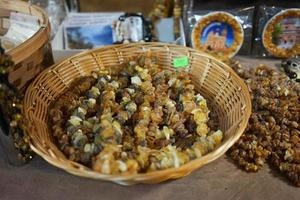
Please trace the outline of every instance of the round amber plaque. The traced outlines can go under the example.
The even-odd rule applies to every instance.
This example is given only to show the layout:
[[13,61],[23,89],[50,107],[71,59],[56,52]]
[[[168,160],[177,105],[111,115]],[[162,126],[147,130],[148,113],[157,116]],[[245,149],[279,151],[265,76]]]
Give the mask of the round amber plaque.
[[270,54],[276,57],[284,58],[288,58],[293,57],[300,54],[300,9],[287,9],[280,12],[274,16],[269,20],[264,28],[262,36],[263,45]]
[[192,44],[193,48],[197,49],[202,50],[213,55],[222,59],[232,58],[239,50],[241,47],[243,42],[244,36],[243,28],[239,22],[234,16],[229,13],[225,12],[217,12],[213,12],[206,15],[201,18],[197,23],[194,28],[192,32]]

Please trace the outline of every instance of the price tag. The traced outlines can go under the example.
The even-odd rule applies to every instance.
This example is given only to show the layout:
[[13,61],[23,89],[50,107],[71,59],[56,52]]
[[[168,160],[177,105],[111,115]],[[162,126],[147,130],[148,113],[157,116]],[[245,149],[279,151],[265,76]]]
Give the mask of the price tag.
[[188,66],[189,64],[189,60],[187,56],[183,56],[183,57],[174,58],[173,61],[173,67],[176,68],[183,68]]

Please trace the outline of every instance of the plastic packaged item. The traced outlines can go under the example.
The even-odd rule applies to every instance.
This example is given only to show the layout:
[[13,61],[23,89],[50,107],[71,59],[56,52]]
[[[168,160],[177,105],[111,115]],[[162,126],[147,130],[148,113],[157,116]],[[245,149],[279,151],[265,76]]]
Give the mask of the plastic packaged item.
[[184,31],[186,35],[187,35],[187,34],[189,31],[188,17],[189,15],[188,13],[192,11],[193,5],[193,0],[183,0],[183,9],[182,18],[184,27]]
[[147,42],[151,41],[151,27],[149,22],[145,20],[144,16],[140,13],[127,13],[119,17],[118,21],[115,23],[113,27],[114,31],[114,42],[117,43],[139,42],[143,41]]
[[79,12],[79,4],[78,0],[65,0],[68,6],[70,12]]
[[21,13],[11,12],[10,17],[10,26],[7,32],[4,36],[1,37],[1,43],[4,49],[7,51],[17,46],[34,35],[39,29],[40,27],[37,17]]
[[37,5],[43,8],[44,8],[47,13],[48,14],[51,25],[51,37],[53,38],[57,32],[60,25],[67,15],[68,11],[68,8],[66,3],[65,0],[29,0],[30,3]]
[[240,49],[243,42],[244,37],[244,33],[241,24],[236,20],[234,16],[229,13],[225,12],[221,12],[213,12],[203,16],[203,17],[198,20],[193,29],[191,35],[191,43],[192,47],[210,53],[219,57],[223,57],[230,58],[234,56]]
[[89,49],[117,43],[139,42],[144,41],[146,42],[151,41],[151,26],[140,13],[105,12],[103,13],[70,13],[66,19],[63,24],[64,29],[65,49]]
[[188,17],[187,15],[188,23],[188,36],[189,45],[194,47],[200,49],[224,59],[231,58],[237,53],[244,55],[249,55],[251,52],[251,44],[253,25],[253,17],[254,7],[248,7],[244,8],[235,9],[212,11],[214,10],[196,10],[188,11]]
[[272,56],[282,58],[289,58],[294,57],[300,54],[300,9],[295,8],[287,9],[276,7],[272,7],[260,6],[258,10],[257,23],[257,27],[255,35],[252,54],[256,56]]
[[66,19],[63,24],[63,28],[65,49],[89,49],[106,45],[110,45],[114,43],[113,33],[113,29],[112,24],[119,19],[120,16],[125,13],[119,12],[107,12],[105,13],[70,13]]
[[180,36],[176,38],[173,30],[174,24],[174,18],[164,18],[159,21],[159,22],[155,24],[155,28],[157,31],[156,36],[159,42],[163,42],[175,44],[179,45],[186,46],[185,36],[183,26],[182,20],[180,20],[180,25],[179,23],[180,29]]

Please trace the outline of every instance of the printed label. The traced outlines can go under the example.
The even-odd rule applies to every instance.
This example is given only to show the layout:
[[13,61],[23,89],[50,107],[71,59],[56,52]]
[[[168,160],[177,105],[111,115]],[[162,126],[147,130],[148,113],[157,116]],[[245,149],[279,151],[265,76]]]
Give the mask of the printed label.
[[292,49],[296,44],[300,44],[300,18],[290,17],[289,17],[280,21],[280,23],[274,25],[274,30],[272,34],[272,43],[278,46],[278,48],[287,49]]
[[174,68],[181,68],[185,67],[189,65],[189,61],[188,57],[185,56],[185,57],[174,58],[173,63]]
[[213,22],[206,26],[202,31],[200,40],[205,49],[212,51],[225,51],[232,46],[234,40],[234,36],[233,29],[231,26],[226,23],[218,22]]

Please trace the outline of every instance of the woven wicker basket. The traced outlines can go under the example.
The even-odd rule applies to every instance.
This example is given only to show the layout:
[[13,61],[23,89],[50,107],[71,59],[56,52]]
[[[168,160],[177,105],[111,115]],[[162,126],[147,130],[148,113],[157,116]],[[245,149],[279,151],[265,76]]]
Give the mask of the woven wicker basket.
[[51,47],[49,42],[50,32],[50,26],[48,18],[44,11],[38,7],[27,3],[22,1],[14,0],[0,0],[0,33],[1,35],[5,34],[10,25],[9,17],[11,12],[18,12],[36,16],[39,20],[41,26],[37,33],[33,36],[21,44],[7,52],[12,58],[15,64],[15,68],[10,71],[9,76],[9,82],[15,85],[18,89],[22,88],[39,73],[44,69],[42,68],[53,64],[53,61]]
[[[169,179],[173,179],[185,176],[194,170],[218,158],[226,152],[242,134],[247,124],[251,111],[251,102],[249,93],[247,88],[243,82],[234,72],[230,67],[210,56],[204,53],[188,48],[180,46],[157,43],[146,43],[142,44],[133,44],[110,46],[82,53],[68,59],[47,69],[39,75],[30,86],[26,93],[24,103],[24,112],[28,127],[28,133],[32,139],[31,144],[32,149],[50,163],[71,173],[79,176],[112,181],[120,184],[127,185],[138,183],[157,183]],[[215,150],[199,159],[190,162],[180,167],[143,174],[125,175],[105,175],[94,171],[80,164],[69,161],[57,147],[52,139],[52,134],[48,128],[47,120],[49,105],[66,90],[73,80],[79,77],[88,75],[97,69],[109,69],[112,73],[129,57],[136,56],[150,51],[152,56],[156,57],[159,65],[171,69],[173,59],[177,57],[187,56],[190,62],[188,68],[192,80],[197,90],[207,99],[213,112],[217,113],[220,123],[220,127],[225,134],[223,142]]]

